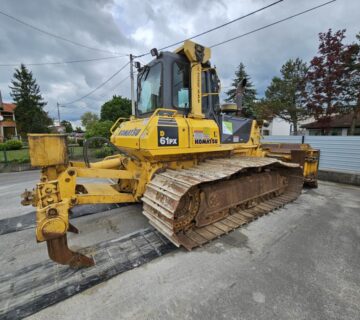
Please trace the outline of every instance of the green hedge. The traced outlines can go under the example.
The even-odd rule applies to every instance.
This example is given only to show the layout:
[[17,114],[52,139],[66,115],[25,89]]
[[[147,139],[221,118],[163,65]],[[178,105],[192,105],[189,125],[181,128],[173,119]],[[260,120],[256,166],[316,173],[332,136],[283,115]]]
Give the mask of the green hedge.
[[17,140],[9,140],[4,143],[0,143],[0,150],[18,150],[22,149],[23,145],[21,141]]

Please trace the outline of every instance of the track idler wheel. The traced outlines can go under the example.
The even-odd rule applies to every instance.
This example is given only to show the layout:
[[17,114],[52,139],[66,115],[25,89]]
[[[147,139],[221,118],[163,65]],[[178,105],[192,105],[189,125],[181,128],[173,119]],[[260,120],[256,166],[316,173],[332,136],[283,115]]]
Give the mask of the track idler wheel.
[[47,245],[49,257],[54,261],[60,264],[64,265],[68,265],[73,268],[77,268],[90,267],[95,265],[93,258],[90,258],[80,253],[70,250],[67,244],[67,238],[66,234],[58,238],[47,240]]

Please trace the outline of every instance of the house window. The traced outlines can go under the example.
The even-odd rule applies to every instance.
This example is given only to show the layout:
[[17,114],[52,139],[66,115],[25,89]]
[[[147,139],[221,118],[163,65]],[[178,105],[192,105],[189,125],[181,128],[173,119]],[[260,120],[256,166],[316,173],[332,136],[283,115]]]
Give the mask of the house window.
[[317,136],[321,135],[322,131],[321,133],[321,129],[309,129],[309,135],[312,136]]
[[336,136],[341,136],[342,134],[342,128],[332,128],[329,130],[329,134],[327,135]]
[[265,128],[262,132],[263,136],[269,136],[270,135],[270,131],[266,129]]
[[[356,127],[354,132],[354,136],[355,135],[359,136],[360,134],[360,127]],[[349,135],[350,129],[350,127],[347,132],[347,135]]]

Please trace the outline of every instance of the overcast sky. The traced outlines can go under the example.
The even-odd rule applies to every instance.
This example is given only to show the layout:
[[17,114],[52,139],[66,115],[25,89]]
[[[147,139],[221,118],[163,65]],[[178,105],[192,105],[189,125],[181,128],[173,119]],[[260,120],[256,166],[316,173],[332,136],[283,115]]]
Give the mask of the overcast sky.
[[[45,35],[0,15],[0,64],[10,64],[51,62],[98,58],[131,53],[138,54],[149,51],[152,47],[162,47],[211,28],[271,3],[276,0],[153,0],[149,1],[125,0],[0,0],[0,10],[38,27],[63,37],[103,51],[96,51],[74,45]],[[224,88],[230,85],[235,70],[239,63],[243,61],[260,97],[273,77],[278,74],[281,66],[287,59],[299,57],[308,62],[316,53],[318,45],[318,33],[330,29],[347,29],[345,43],[354,41],[356,33],[360,31],[360,0],[337,0],[336,2],[312,12],[215,48],[212,52],[212,63],[216,65]],[[86,94],[108,78],[127,62],[127,56],[109,60],[63,65],[29,66],[37,80],[44,98],[48,103],[45,108],[52,117],[56,117],[56,102],[65,103],[76,99]],[[195,39],[203,45],[208,46],[249,31],[322,3],[327,0],[284,0],[283,2],[257,14],[209,34]],[[129,69],[125,68],[106,85],[87,98],[61,109],[62,119],[77,121],[86,110],[99,113],[101,104],[116,94],[130,97],[130,88],[129,79],[116,85],[129,75]],[[0,67],[0,88],[5,102],[11,101],[9,86],[15,67]],[[149,62],[150,56],[141,58],[142,63]]]

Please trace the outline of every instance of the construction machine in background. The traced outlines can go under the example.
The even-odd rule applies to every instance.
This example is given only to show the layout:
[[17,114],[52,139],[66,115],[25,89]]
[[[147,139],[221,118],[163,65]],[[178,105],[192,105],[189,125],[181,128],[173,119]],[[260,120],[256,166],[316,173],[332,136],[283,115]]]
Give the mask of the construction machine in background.
[[[255,120],[242,117],[241,93],[237,104],[219,105],[220,82],[215,69],[210,63],[210,49],[190,41],[186,42],[174,52],[162,52],[152,51],[156,57],[148,65],[138,66],[136,113],[128,119],[120,118],[112,125],[110,143],[119,153],[97,162],[89,162],[87,155],[84,162],[68,161],[66,135],[29,134],[30,155],[32,166],[42,167],[40,180],[35,189],[24,193],[23,204],[33,204],[36,208],[36,240],[47,242],[49,257],[56,262],[74,267],[86,267],[94,264],[93,258],[71,251],[67,244],[67,232],[79,232],[69,221],[69,210],[75,206],[85,204],[142,202],[144,214],[152,225],[177,246],[182,246],[189,250],[202,245],[228,232],[297,198],[301,192],[304,181],[302,166],[287,159],[272,158],[273,154],[263,148],[261,144],[260,124]],[[92,178],[110,178],[115,183],[78,183],[79,177]],[[315,175],[317,168],[313,165],[312,170]]]
[[265,152],[267,157],[275,158],[287,162],[298,163],[302,167],[304,179],[304,185],[308,187],[317,188],[318,186],[318,170],[320,154],[320,150],[312,148],[309,144],[301,143],[286,143],[266,142],[261,145]]

